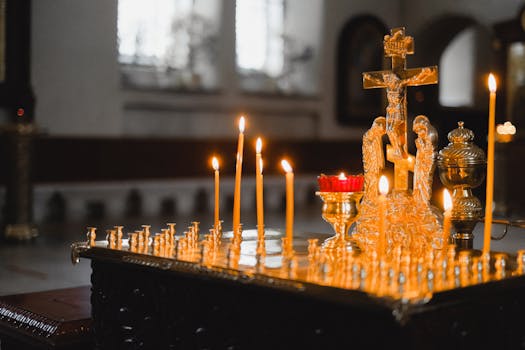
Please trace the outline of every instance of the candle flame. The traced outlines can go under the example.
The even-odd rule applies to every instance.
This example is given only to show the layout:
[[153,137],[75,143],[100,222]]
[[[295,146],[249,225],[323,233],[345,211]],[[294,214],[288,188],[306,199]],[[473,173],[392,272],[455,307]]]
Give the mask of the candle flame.
[[345,172],[341,172],[339,176],[339,180],[346,180],[346,177],[344,173]]
[[282,167],[286,173],[291,173],[293,170],[291,166],[287,160],[283,159],[281,162]]
[[262,175],[263,171],[263,162],[262,158],[259,159],[259,164],[260,172]]
[[244,132],[245,128],[245,120],[244,116],[241,116],[239,120],[239,132],[242,133]]
[[497,88],[497,85],[495,77],[492,73],[490,73],[488,79],[488,81],[489,91],[493,93],[496,92]]
[[258,139],[257,137],[256,146],[256,153],[261,153],[262,149],[262,141],[260,137]]
[[452,209],[452,199],[448,190],[446,189],[444,189],[443,194],[444,207],[445,211],[448,211]]
[[381,195],[387,195],[389,191],[389,184],[388,180],[386,176],[382,175],[380,178],[379,183],[379,191]]
[[212,160],[212,166],[215,171],[219,170],[219,163],[217,158],[215,157],[213,157]]

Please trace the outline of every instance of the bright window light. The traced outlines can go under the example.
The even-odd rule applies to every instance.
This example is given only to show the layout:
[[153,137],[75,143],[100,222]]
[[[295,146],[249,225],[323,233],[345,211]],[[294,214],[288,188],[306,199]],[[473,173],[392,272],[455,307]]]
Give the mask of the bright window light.
[[284,30],[284,0],[236,0],[236,47],[237,65],[239,69],[257,71],[265,73],[271,76],[276,76],[282,73],[284,62],[284,42],[283,38]]

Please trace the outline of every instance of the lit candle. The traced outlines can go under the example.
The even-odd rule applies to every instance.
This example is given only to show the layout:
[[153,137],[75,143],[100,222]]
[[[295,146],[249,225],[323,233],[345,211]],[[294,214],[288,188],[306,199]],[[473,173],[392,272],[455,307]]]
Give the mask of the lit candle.
[[386,240],[386,196],[389,190],[389,186],[388,179],[384,175],[380,177],[379,186],[380,198],[379,196],[380,202],[380,216],[379,239],[379,255],[381,258],[381,254],[386,254],[386,245],[387,247]]
[[257,218],[257,225],[258,239],[260,240],[264,239],[264,212],[263,189],[263,163],[261,154],[262,148],[262,142],[261,138],[257,138],[256,145],[256,196]]
[[287,252],[290,253],[292,249],[293,245],[293,233],[294,211],[294,177],[293,170],[288,161],[283,159],[281,162],[282,167],[286,173],[286,224]]
[[490,92],[489,108],[488,137],[487,160],[486,192],[485,220],[484,221],[484,235],[483,254],[488,255],[490,251],[490,247],[492,216],[493,195],[494,175],[494,150],[495,134],[494,130],[495,126],[495,116],[496,96],[497,84],[494,76],[491,72],[488,79],[488,83]]
[[242,170],[243,152],[244,140],[245,118],[241,115],[239,122],[239,129],[238,144],[236,164],[236,171],[234,193],[233,221],[233,233],[235,237],[238,233],[239,235],[240,221],[240,210],[241,182]]
[[444,213],[443,230],[443,248],[447,246],[449,240],[451,228],[452,205],[452,200],[449,192],[446,188],[443,192]]
[[346,192],[348,189],[348,179],[345,174],[344,172],[341,172],[338,177],[337,180],[337,186],[339,189],[339,191]]
[[212,166],[214,170],[215,182],[215,186],[214,190],[215,194],[215,199],[214,204],[215,202],[214,213],[214,227],[217,229],[219,226],[219,173],[219,163],[217,158],[213,156],[212,161]]
[[364,175],[345,175],[343,172],[338,175],[326,175],[322,174],[318,176],[318,180],[319,188],[321,192],[359,192],[363,190],[364,179]]

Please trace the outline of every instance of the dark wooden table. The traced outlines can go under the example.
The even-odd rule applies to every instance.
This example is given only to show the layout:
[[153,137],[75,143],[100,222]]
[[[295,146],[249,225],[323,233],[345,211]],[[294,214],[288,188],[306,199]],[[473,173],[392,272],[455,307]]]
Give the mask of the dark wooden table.
[[271,277],[253,272],[220,268],[206,268],[194,263],[97,247],[78,250],[80,256],[92,260],[92,291],[93,325],[98,349],[378,349],[390,348],[421,349],[515,349],[525,347],[525,277],[517,277],[436,293],[427,302],[413,303],[372,296],[358,290],[343,289]]

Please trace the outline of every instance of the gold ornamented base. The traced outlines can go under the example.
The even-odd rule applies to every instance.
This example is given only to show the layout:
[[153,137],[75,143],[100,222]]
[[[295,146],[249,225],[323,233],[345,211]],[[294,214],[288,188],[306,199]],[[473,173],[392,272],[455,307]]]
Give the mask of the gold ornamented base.
[[471,189],[468,187],[459,187],[453,189],[453,196],[452,223],[456,231],[452,236],[454,243],[461,249],[472,249],[474,237],[473,232],[477,223],[482,217],[482,205],[478,198],[473,195]]
[[443,245],[442,238],[442,229],[437,216],[432,209],[428,202],[423,202],[418,200],[412,195],[411,191],[394,191],[387,196],[386,207],[386,213],[381,213],[381,206],[379,202],[379,196],[363,202],[359,219],[357,220],[354,237],[358,244],[362,247],[366,247],[375,248],[379,239],[379,224],[381,215],[385,215],[386,225],[386,229],[385,227],[387,247],[399,246],[409,250],[417,255],[417,252],[432,248],[439,248]]
[[340,248],[344,248],[348,251],[352,251],[356,253],[360,253],[361,249],[360,248],[355,240],[347,235],[341,240],[338,236],[334,236],[327,239],[323,242],[322,247],[324,251]]
[[334,257],[341,256],[344,251],[352,251],[360,254],[361,250],[356,242],[351,238],[347,234],[350,227],[358,217],[360,201],[364,192],[318,192],[316,193],[323,201],[322,212],[322,216],[325,221],[331,224],[335,232],[334,236],[326,240],[322,245],[323,251],[329,256]]
[[453,243],[457,246],[458,250],[472,250],[473,248],[474,235],[471,233],[457,233],[457,232],[452,235]]
[[347,235],[342,239],[336,235],[325,240],[322,245],[322,250],[326,257],[332,262],[338,261],[339,259],[343,257],[345,252],[351,252],[355,255],[359,255],[362,251],[361,249],[355,240]]

